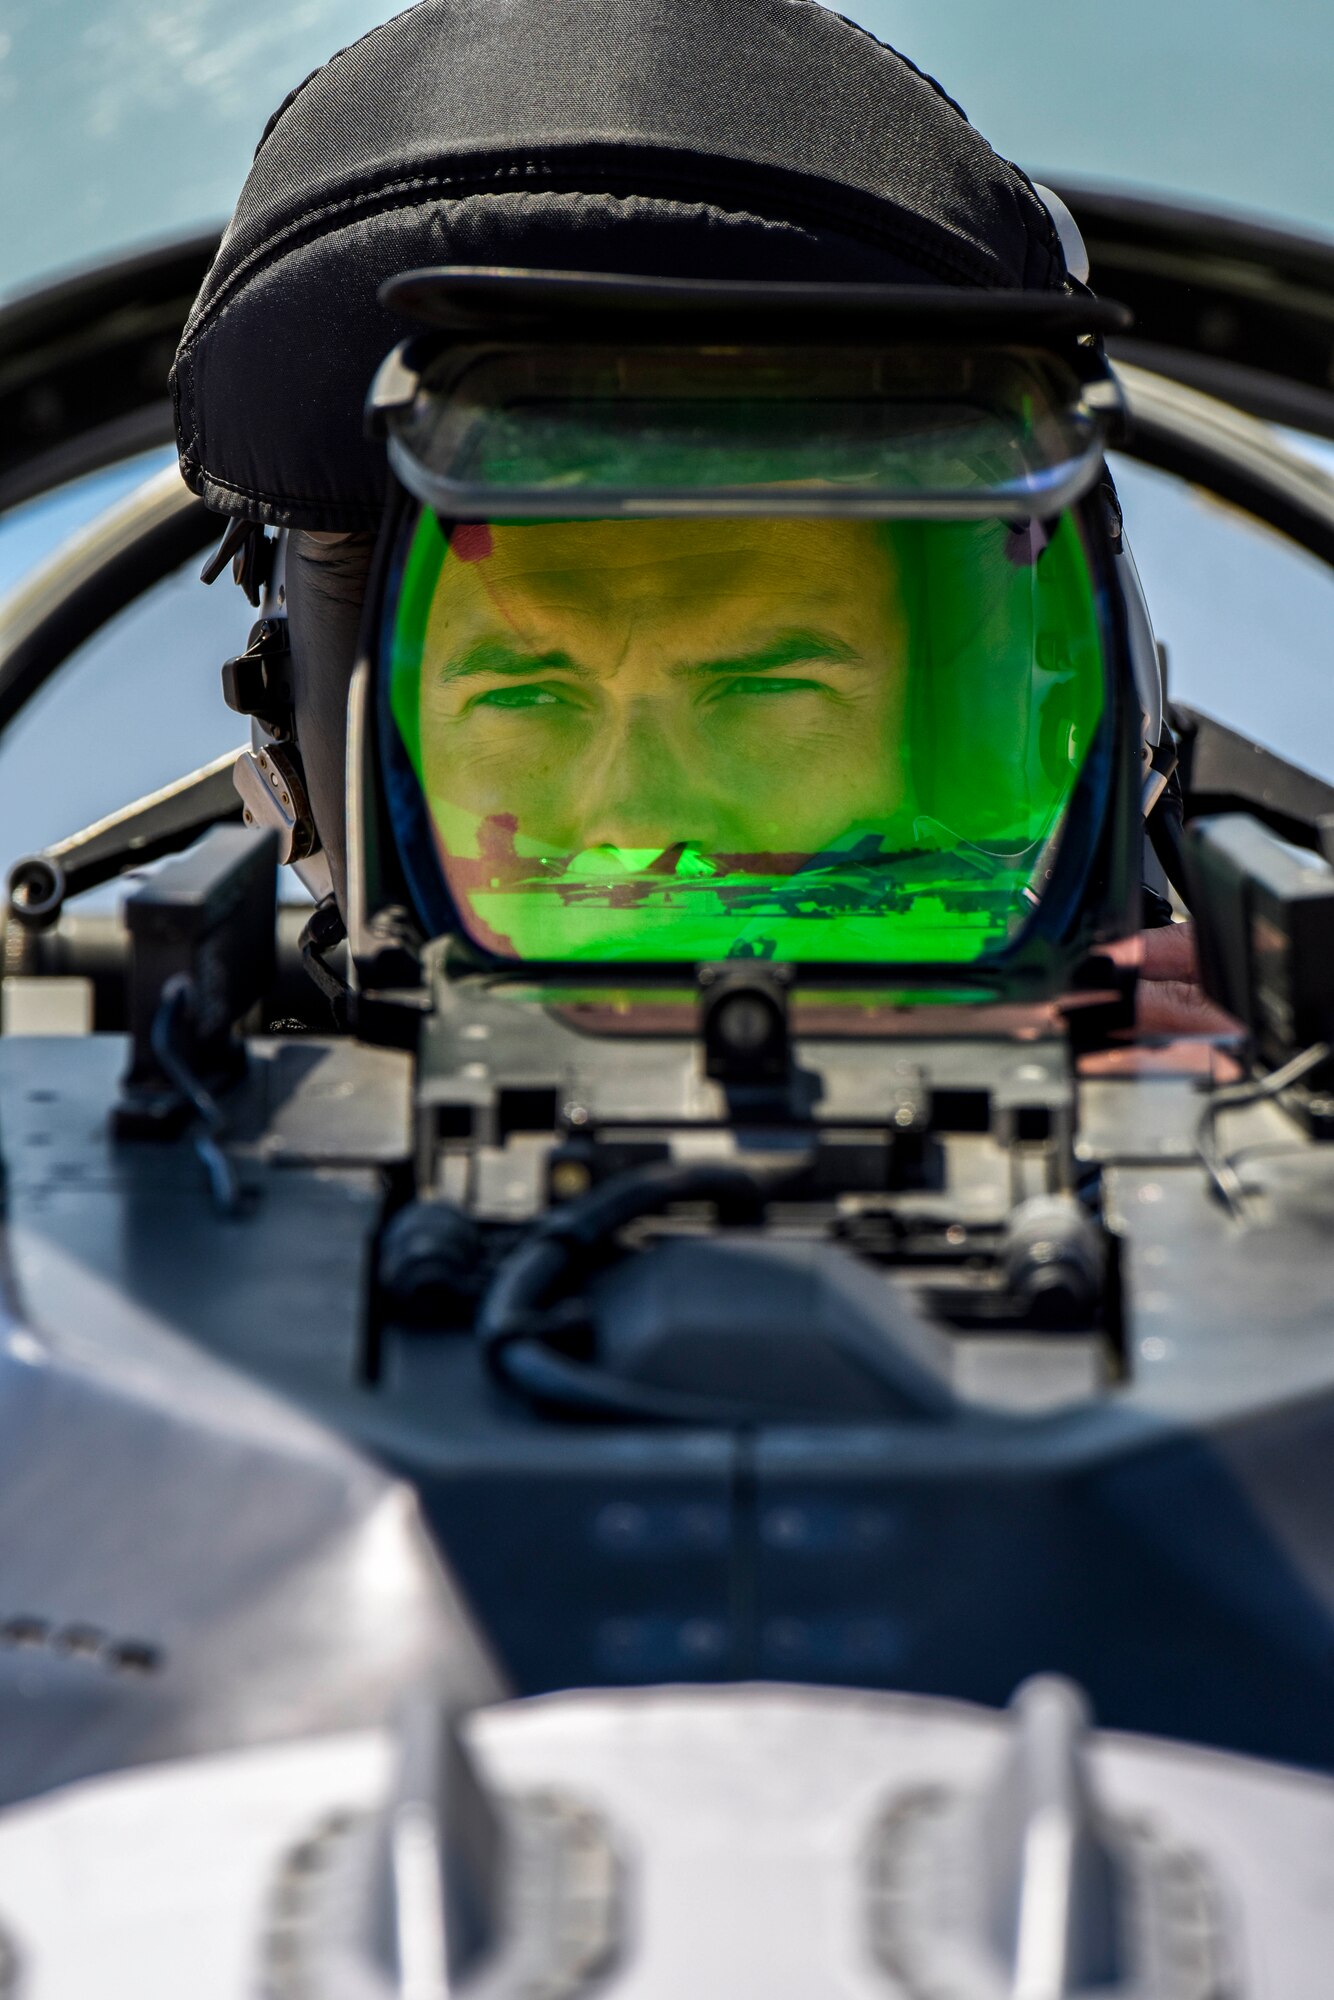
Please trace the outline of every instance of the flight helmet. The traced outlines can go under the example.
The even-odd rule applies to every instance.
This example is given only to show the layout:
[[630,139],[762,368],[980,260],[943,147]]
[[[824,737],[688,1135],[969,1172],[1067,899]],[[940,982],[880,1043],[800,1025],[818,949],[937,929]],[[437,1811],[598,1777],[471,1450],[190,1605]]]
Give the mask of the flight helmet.
[[1101,456],[1116,402],[1099,343],[1118,315],[1092,298],[1069,214],[990,149],[946,93],[897,52],[810,0],[422,0],[315,73],[275,114],[184,333],[173,376],[183,476],[239,524],[231,539],[291,652],[272,675],[289,715],[255,755],[294,761],[313,827],[293,843],[349,913],[345,713],[358,655],[374,687],[360,706],[402,894],[424,935],[454,929],[484,955],[543,961],[766,957],[927,965],[1011,957],[1035,918],[1068,939],[1130,923],[1136,875],[1126,823],[1162,730],[1155,648]]

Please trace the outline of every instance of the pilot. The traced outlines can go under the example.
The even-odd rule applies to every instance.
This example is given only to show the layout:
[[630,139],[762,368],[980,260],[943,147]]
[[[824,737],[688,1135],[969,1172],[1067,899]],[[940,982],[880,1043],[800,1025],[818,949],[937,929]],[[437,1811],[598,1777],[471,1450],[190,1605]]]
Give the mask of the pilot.
[[[619,889],[613,908],[650,904],[670,876],[670,908],[681,912],[711,884],[784,890],[859,855],[867,894],[883,908],[897,866],[916,860],[936,891],[976,883],[989,903],[1028,853],[1035,864],[1087,749],[1101,705],[1097,644],[1034,672],[1033,617],[1070,566],[1066,544],[1046,552],[1040,585],[1004,523],[921,524],[842,517],[624,518],[458,524],[448,538],[428,511],[416,531],[389,657],[391,708],[429,808],[432,834],[454,907],[481,929],[479,891],[529,887],[536,928],[508,939],[527,956],[560,937],[540,916],[542,881]],[[922,907],[899,910],[893,949],[927,944]],[[876,924],[831,935],[825,955],[876,949]],[[981,940],[941,912],[933,941],[947,953]],[[640,942],[629,924],[608,923],[597,948],[619,955]],[[1007,740],[1013,753],[976,768],[977,743]],[[950,713],[962,700],[973,712],[967,723]],[[828,917],[828,883],[813,905]]]
[[702,855],[753,855],[782,846],[819,853],[851,826],[887,830],[904,808],[903,742],[908,636],[897,573],[876,523],[831,519],[730,521],[651,519],[512,525],[454,532],[426,635],[430,666],[418,678],[423,780],[452,853],[498,815],[513,818],[517,835],[550,854],[648,858],[680,842]]
[[[331,894],[346,905],[346,702],[385,489],[383,449],[363,436],[361,406],[376,365],[404,332],[377,297],[382,281],[410,268],[454,263],[684,277],[846,281],[1068,293],[1086,277],[1070,217],[985,144],[950,98],[904,58],[812,0],[424,0],[318,70],[275,114],[184,334],[173,374],[182,474],[211,505],[246,522],[287,530],[283,578],[295,747]],[[910,675],[904,538],[871,523],[831,521],[626,521],[480,526],[442,546],[425,665],[395,680],[394,705],[453,885],[508,850],[525,867],[712,869],[783,846],[814,856],[873,830],[889,846],[923,841],[921,788],[901,753]],[[1165,964],[1189,981],[1189,948],[1173,937]]]

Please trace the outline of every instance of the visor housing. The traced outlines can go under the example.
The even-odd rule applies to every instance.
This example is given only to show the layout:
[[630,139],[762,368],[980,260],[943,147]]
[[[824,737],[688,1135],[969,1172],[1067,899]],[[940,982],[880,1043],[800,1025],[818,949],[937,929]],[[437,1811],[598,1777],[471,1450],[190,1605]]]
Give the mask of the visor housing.
[[539,346],[453,350],[430,368],[396,416],[389,435],[390,463],[407,489],[444,519],[471,520],[660,514],[769,515],[822,513],[876,518],[985,519],[1005,514],[1049,519],[1077,502],[1099,475],[1105,446],[1109,402],[1059,359],[1034,349],[943,346],[794,347],[739,341],[700,347],[653,345],[556,350]]

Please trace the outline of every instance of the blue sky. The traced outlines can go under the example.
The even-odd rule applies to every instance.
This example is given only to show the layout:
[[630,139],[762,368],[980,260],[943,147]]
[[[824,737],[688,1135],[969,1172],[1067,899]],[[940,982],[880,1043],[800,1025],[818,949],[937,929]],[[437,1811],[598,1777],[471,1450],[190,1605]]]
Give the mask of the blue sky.
[[1334,13],[1326,0],[1123,0],[1096,5],[1084,0],[862,0],[845,11],[939,77],[995,147],[1031,169],[1190,195],[1226,209],[1275,215],[1334,234]]
[[[1229,209],[1266,213],[1334,233],[1334,43],[1329,0],[1123,0],[1119,9],[1076,0],[854,0],[842,10],[935,73],[997,147],[1041,175],[1083,177],[1190,195]],[[5,0],[0,9],[0,295],[126,247],[220,221],[229,210],[267,113],[311,67],[396,9],[368,0],[116,0]]]

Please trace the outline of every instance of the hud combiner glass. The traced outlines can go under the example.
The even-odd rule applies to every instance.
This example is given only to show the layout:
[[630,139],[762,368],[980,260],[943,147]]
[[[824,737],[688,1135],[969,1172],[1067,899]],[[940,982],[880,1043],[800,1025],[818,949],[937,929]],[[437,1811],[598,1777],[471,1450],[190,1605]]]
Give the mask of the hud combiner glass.
[[1103,471],[1104,417],[1072,366],[1023,347],[645,344],[618,349],[538,344],[444,352],[390,419],[390,459],[408,495],[382,581],[376,668],[388,798],[405,866],[430,928],[461,927],[478,947],[508,961],[658,963],[749,956],[794,963],[977,967],[1007,949],[1041,909],[1081,792],[1103,784],[1116,621],[1109,621],[1100,506],[1088,497]]

